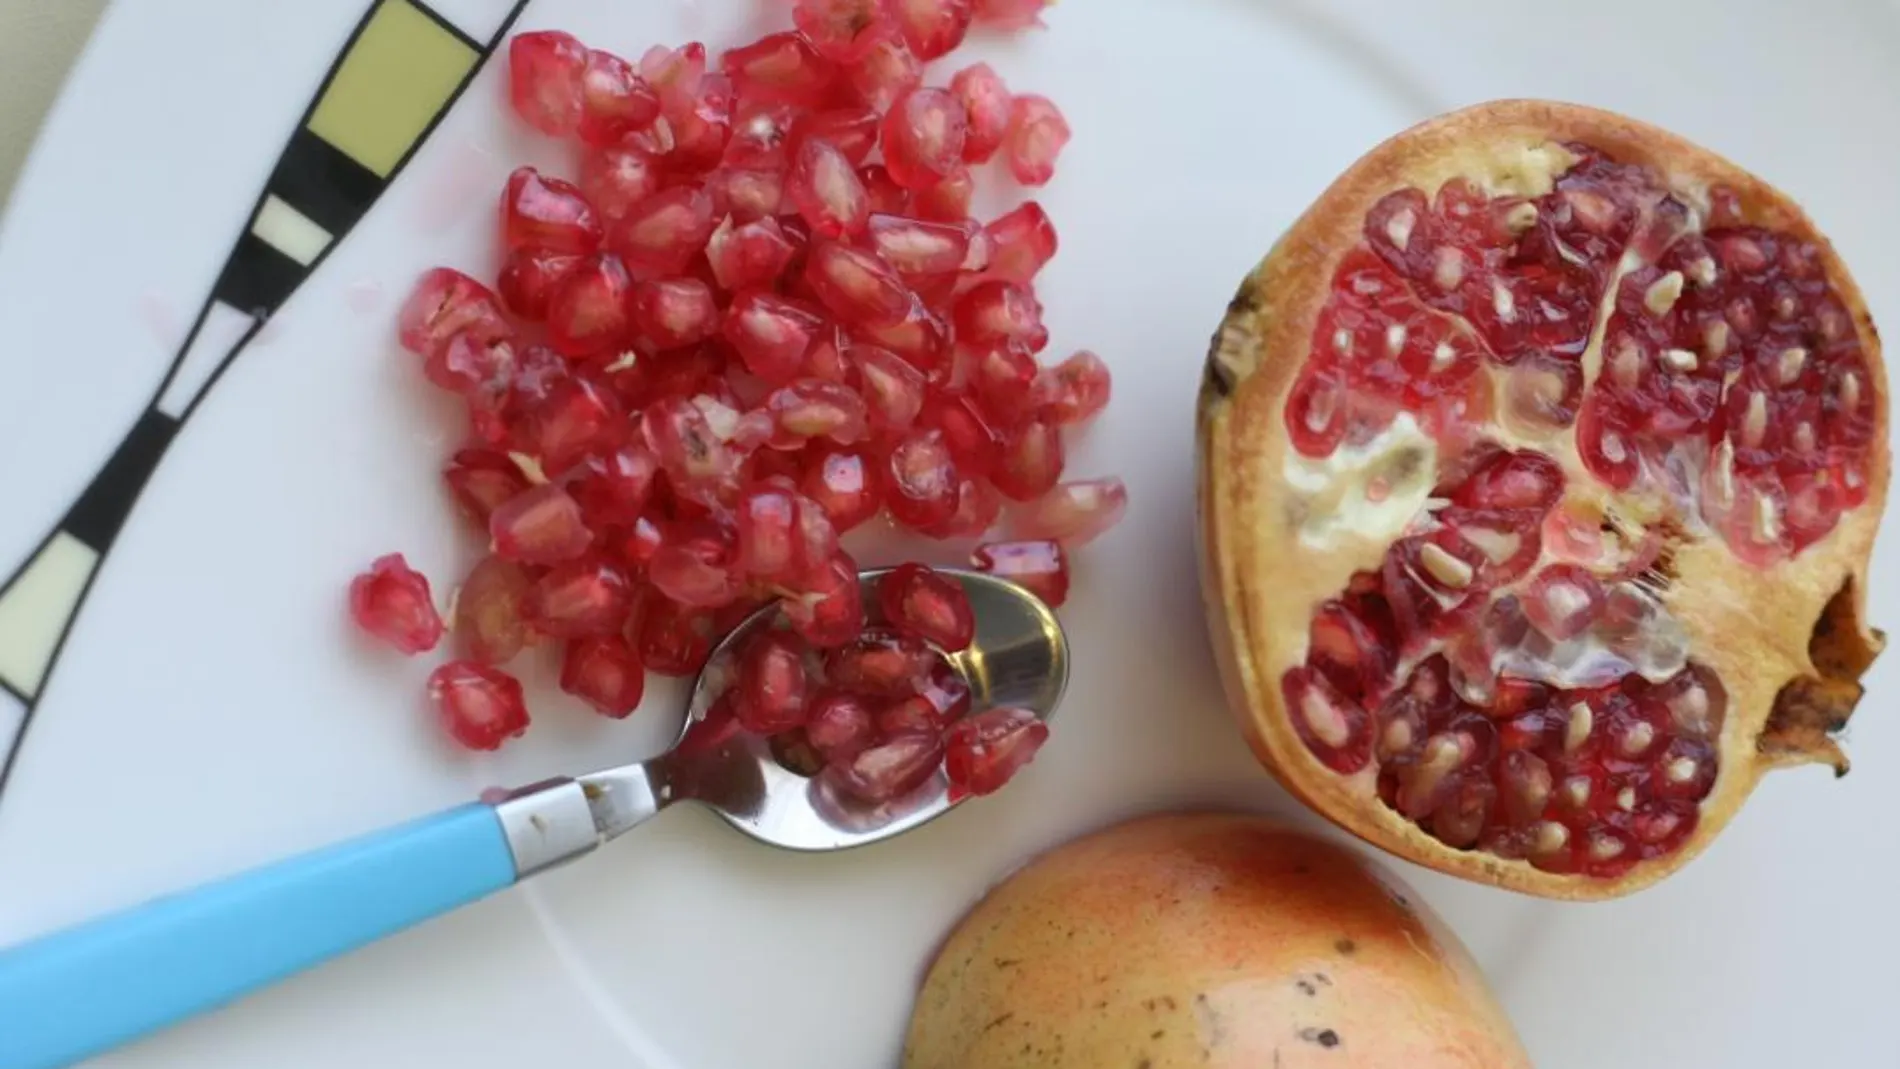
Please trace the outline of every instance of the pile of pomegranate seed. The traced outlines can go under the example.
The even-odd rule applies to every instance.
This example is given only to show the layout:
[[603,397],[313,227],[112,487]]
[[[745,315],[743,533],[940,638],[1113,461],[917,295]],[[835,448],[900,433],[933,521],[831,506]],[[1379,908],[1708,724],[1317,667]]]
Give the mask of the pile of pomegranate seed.
[[[1048,183],[1071,132],[1052,101],[1013,93],[987,63],[970,65],[932,86],[927,64],[953,53],[973,26],[1031,27],[1048,0],[796,0],[791,28],[713,58],[702,44],[653,48],[634,63],[552,31],[518,34],[509,47],[509,96],[516,114],[539,132],[575,142],[572,179],[521,167],[500,192],[500,267],[493,288],[446,266],[426,273],[400,312],[400,337],[431,383],[464,401],[470,433],[443,473],[454,500],[487,537],[488,553],[461,582],[448,623],[459,658],[433,675],[429,690],[449,734],[469,748],[494,749],[529,726],[521,686],[499,668],[542,641],[564,643],[560,687],[608,717],[627,717],[641,702],[646,671],[681,677],[699,672],[716,640],[757,608],[777,602],[784,625],[748,647],[731,711],[745,729],[773,736],[796,732],[858,797],[882,796],[925,764],[945,763],[960,792],[986,793],[1030,756],[1046,729],[1017,710],[974,715],[936,652],[968,643],[968,608],[955,584],[920,568],[900,569],[884,587],[887,630],[866,633],[855,561],[840,539],[883,515],[911,534],[974,546],[971,562],[1060,606],[1070,587],[1069,553],[1108,530],[1127,508],[1120,479],[1065,480],[1065,437],[1108,404],[1110,373],[1092,352],[1042,364],[1049,337],[1034,280],[1058,249],[1054,224],[1034,200],[984,224],[970,217],[977,176],[987,163],[1023,185]],[[388,559],[351,589],[358,624],[407,653],[434,648],[442,629],[421,576]]]
[[[1464,178],[1427,193],[1408,187],[1381,198],[1364,219],[1364,242],[1339,265],[1284,415],[1298,465],[1433,448],[1438,484],[1381,564],[1315,612],[1307,661],[1284,674],[1281,690],[1295,729],[1318,761],[1344,776],[1375,769],[1380,797],[1444,843],[1523,860],[1548,871],[1612,878],[1687,841],[1715,781],[1726,694],[1713,672],[1688,659],[1689,638],[1659,597],[1671,579],[1667,546],[1685,540],[1719,543],[1745,566],[1765,568],[1803,553],[1864,501],[1876,402],[1867,356],[1813,244],[1743,223],[1735,192],[1716,186],[1701,209],[1679,200],[1658,173],[1573,144],[1569,164],[1543,196],[1491,196]],[[1585,368],[1593,337],[1600,337],[1600,370]]]

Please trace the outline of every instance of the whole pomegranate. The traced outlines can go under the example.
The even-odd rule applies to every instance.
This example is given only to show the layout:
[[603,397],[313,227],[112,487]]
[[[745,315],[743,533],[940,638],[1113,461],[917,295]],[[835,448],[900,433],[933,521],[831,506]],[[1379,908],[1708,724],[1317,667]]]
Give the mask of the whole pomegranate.
[[1204,812],[1143,818],[1081,839],[1040,858],[992,891],[949,937],[928,974],[913,1013],[903,1060],[904,1069],[1040,1069],[1057,1065],[1216,1069],[1402,1067],[1406,1069],[1515,1069],[1531,1063],[1463,947],[1400,883],[1353,852],[1255,817]]
[[1234,707],[1259,758],[1304,801],[1369,842],[1439,870],[1551,898],[1604,898],[1642,888],[1680,867],[1716,836],[1767,769],[1812,761],[1848,769],[1832,736],[1845,726],[1882,637],[1863,622],[1868,566],[1889,478],[1886,380],[1875,330],[1848,270],[1793,202],[1749,173],[1674,135],[1617,115],[1557,103],[1514,101],[1475,106],[1404,132],[1363,157],[1303,215],[1241,287],[1208,355],[1199,409],[1201,538],[1212,631]]

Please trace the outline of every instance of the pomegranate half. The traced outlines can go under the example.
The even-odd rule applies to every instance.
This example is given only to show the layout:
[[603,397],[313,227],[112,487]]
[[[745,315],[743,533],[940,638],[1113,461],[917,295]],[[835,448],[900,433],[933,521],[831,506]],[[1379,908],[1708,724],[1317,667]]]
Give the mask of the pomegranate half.
[[1445,872],[1551,898],[1602,899],[1645,887],[1680,867],[1718,834],[1767,769],[1812,761],[1848,769],[1834,736],[1847,723],[1883,637],[1863,622],[1869,560],[1889,479],[1887,389],[1877,334],[1849,272],[1797,205],[1756,177],[1675,135],[1615,114],[1559,103],[1506,100],[1454,112],[1395,136],[1358,161],[1301,217],[1242,285],[1210,349],[1199,405],[1201,547],[1211,629],[1232,703],[1260,760],[1309,805],[1376,846]]

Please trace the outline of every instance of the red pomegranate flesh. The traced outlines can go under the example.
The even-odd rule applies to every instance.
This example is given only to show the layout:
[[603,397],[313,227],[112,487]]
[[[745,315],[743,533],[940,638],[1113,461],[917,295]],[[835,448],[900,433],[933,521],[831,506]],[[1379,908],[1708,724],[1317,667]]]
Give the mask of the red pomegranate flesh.
[[1845,725],[1881,637],[1862,622],[1869,558],[1888,484],[1886,377],[1874,328],[1846,267],[1791,200],[1743,170],[1676,136],[1619,116],[1562,104],[1502,101],[1454,113],[1405,132],[1366,155],[1325,193],[1242,286],[1214,343],[1201,396],[1202,534],[1210,613],[1229,692],[1261,760],[1308,803],[1367,840],[1434,868],[1541,895],[1595,899],[1638,889],[1676,870],[1718,833],[1767,768],[1810,760],[1848,767],[1832,736]]

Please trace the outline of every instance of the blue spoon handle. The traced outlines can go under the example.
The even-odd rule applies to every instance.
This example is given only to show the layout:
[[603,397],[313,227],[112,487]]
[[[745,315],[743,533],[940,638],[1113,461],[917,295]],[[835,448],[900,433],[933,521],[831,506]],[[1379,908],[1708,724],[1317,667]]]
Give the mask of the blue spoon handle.
[[326,960],[503,889],[517,880],[516,852],[495,807],[475,803],[158,900],[0,952],[0,1069],[54,1069],[223,1004]]

